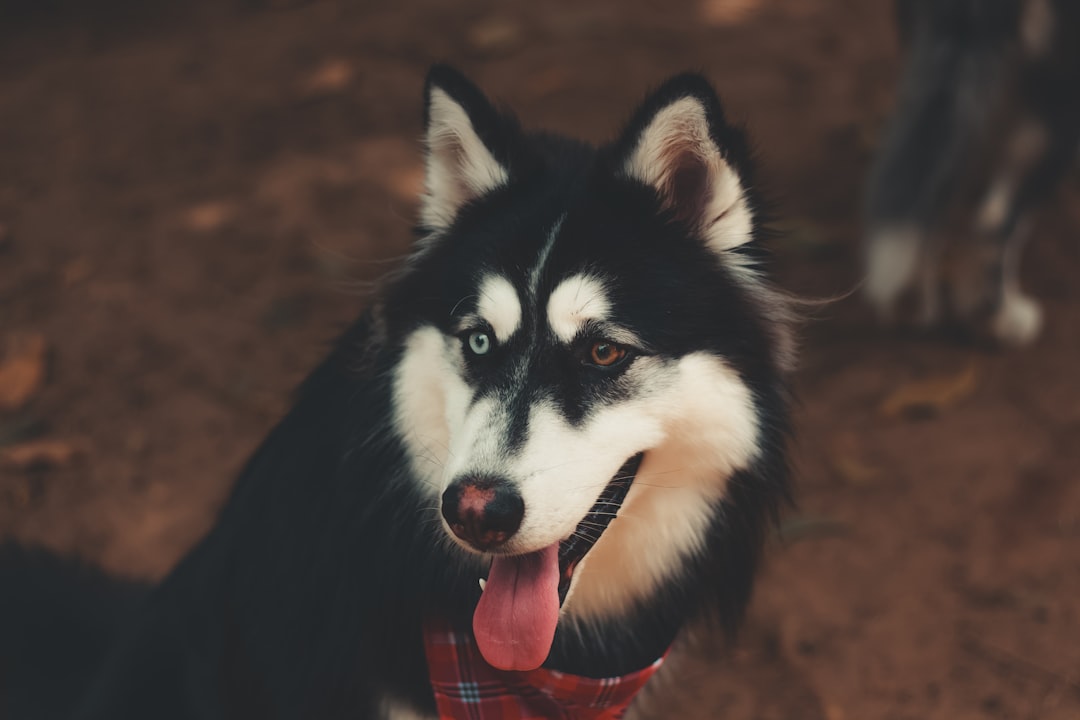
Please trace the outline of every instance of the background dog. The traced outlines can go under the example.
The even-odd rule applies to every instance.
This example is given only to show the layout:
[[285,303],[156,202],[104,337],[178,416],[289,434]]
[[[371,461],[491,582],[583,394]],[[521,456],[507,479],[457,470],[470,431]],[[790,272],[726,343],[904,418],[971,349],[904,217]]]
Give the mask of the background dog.
[[[1069,0],[900,0],[897,4],[898,21],[908,57],[894,118],[870,179],[866,210],[867,236],[867,296],[881,317],[891,319],[906,289],[918,286],[919,320],[929,326],[948,316],[1010,345],[1029,344],[1038,334],[1042,323],[1039,304],[1020,290],[1020,260],[1034,209],[1053,192],[1067,169],[1075,163],[1080,139],[1080,95],[1073,90],[1080,82],[1080,6]],[[951,257],[944,236],[974,234],[968,245]],[[947,223],[971,204],[975,206],[972,220],[965,213],[959,231]]]

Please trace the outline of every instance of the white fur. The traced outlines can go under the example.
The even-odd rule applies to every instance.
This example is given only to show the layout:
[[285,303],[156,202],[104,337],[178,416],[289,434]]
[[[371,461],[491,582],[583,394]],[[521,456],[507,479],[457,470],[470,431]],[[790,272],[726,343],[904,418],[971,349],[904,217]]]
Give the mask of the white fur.
[[705,532],[733,472],[748,466],[758,452],[759,423],[750,390],[723,360],[701,352],[675,360],[641,356],[627,372],[627,381],[635,390],[632,397],[594,410],[582,427],[574,427],[551,402],[538,401],[532,409],[524,448],[511,455],[504,448],[506,421],[500,402],[487,397],[470,405],[471,393],[459,374],[457,342],[428,326],[413,332],[395,381],[395,421],[414,456],[415,467],[430,494],[439,496],[451,480],[465,473],[492,473],[509,479],[520,487],[526,510],[521,527],[505,549],[513,554],[533,551],[569,537],[626,460],[642,451],[646,456],[618,516],[578,568],[564,610],[571,619],[584,621],[626,611],[634,601],[653,591],[686,556],[700,549]]
[[[704,354],[693,354],[679,360],[669,380],[655,397],[642,401],[639,407],[618,408],[619,415],[652,413],[661,431],[661,440],[649,448],[620,513],[579,567],[563,610],[573,619],[585,621],[628,611],[634,601],[646,596],[664,582],[683,558],[699,550],[717,503],[724,495],[730,475],[748,465],[758,452],[759,424],[750,391],[734,371],[721,360]],[[623,418],[610,417],[607,422],[621,422]]]
[[984,232],[996,232],[1005,222],[1014,199],[1016,182],[1013,174],[1003,174],[997,178],[988,191],[984,198],[977,215],[976,224],[978,229]]
[[657,112],[640,136],[635,147],[623,167],[624,174],[653,187],[669,206],[678,208],[682,199],[673,195],[673,176],[687,157],[696,158],[707,171],[707,199],[697,223],[702,238],[710,249],[714,251],[732,277],[753,299],[770,322],[775,347],[774,358],[778,369],[786,371],[794,367],[795,347],[789,298],[767,285],[749,254],[727,252],[753,240],[756,220],[744,187],[736,171],[725,159],[710,134],[706,110],[698,99],[685,96]]
[[999,308],[991,324],[991,331],[998,340],[1007,345],[1018,347],[1029,345],[1037,338],[1041,331],[1043,322],[1042,311],[1037,301],[1023,293],[1020,287],[1020,258],[1031,226],[1027,223],[1021,223],[1015,230],[1006,247],[1001,259],[1003,275]]
[[475,402],[462,417],[458,418],[450,430],[450,458],[446,466],[444,481],[447,485],[452,479],[467,474],[501,475],[505,470],[504,430],[506,419],[501,407],[493,398],[484,398]]
[[709,195],[703,215],[700,219],[700,229],[708,246],[719,254],[750,241],[753,236],[753,217],[738,175],[722,157],[720,150],[710,136],[706,112],[700,101],[692,97],[684,97],[659,111],[642,133],[624,168],[625,174],[655,188],[668,202],[677,205],[680,199],[671,197],[671,182],[673,172],[687,155],[697,158],[707,168]]
[[500,275],[486,275],[480,285],[478,307],[478,314],[490,324],[499,342],[505,342],[520,328],[522,313],[521,305],[517,292],[512,284]]
[[602,281],[594,276],[579,274],[563,280],[555,289],[549,298],[547,309],[548,324],[557,338],[564,342],[569,342],[573,340],[586,322],[606,320],[610,311],[610,304]]
[[1018,287],[1006,285],[1001,298],[1001,306],[992,321],[992,332],[998,340],[1010,346],[1019,347],[1031,344],[1038,336],[1041,330],[1043,321],[1041,308],[1035,300],[1022,293]]
[[[462,359],[459,339],[443,335],[436,327],[426,326],[414,331],[409,337],[394,379],[394,426],[409,451],[414,469],[425,493],[435,499],[440,498],[451,480],[466,474],[506,475],[504,440],[506,420],[500,404],[490,397],[473,402],[473,392],[462,376]],[[448,538],[461,544],[447,527]]]
[[431,90],[429,102],[429,122],[426,135],[427,155],[425,189],[420,214],[422,224],[437,230],[450,226],[463,205],[508,182],[508,172],[495,158],[477,134],[464,108],[442,89],[436,87]]
[[539,289],[539,283],[543,272],[560,231],[566,216],[564,213],[557,219],[550,232],[538,256],[536,263],[530,271],[528,286],[528,292],[530,297],[535,299]]
[[976,221],[977,228],[983,232],[998,232],[1006,222],[1015,202],[1015,196],[1020,179],[1024,176],[1046,147],[1047,139],[1045,127],[1030,119],[1022,122],[1013,132],[1009,142],[1002,167],[997,173],[980,206]]
[[449,454],[452,428],[461,428],[473,393],[462,377],[456,363],[460,361],[460,350],[456,348],[456,341],[447,338],[436,327],[426,326],[414,331],[407,340],[401,362],[396,370],[394,380],[394,426],[409,450],[414,470],[427,493],[437,497],[442,494],[444,470]]
[[595,411],[583,427],[573,427],[552,403],[539,403],[532,409],[525,448],[500,467],[518,484],[527,509],[521,526],[506,550],[517,553],[534,551],[569,537],[625,461],[643,450],[646,458],[618,516],[578,569],[564,609],[571,617],[584,620],[627,610],[632,602],[656,589],[683,557],[701,548],[704,533],[732,473],[747,466],[757,452],[758,421],[749,389],[722,360],[705,354],[691,354],[677,361],[640,357],[629,371],[631,383],[638,388],[634,398]]

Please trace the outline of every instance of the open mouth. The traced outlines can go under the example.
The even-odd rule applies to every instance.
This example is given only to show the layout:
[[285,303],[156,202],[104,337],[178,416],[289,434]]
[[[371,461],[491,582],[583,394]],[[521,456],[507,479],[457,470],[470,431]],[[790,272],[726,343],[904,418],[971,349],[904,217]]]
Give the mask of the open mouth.
[[522,555],[497,555],[493,558],[486,581],[480,582],[483,590],[473,616],[473,633],[480,651],[489,664],[502,670],[530,670],[539,667],[548,655],[553,642],[560,610],[570,587],[576,567],[599,540],[619,511],[635,478],[644,455],[638,454],[628,460],[605,487],[593,507],[579,523],[570,537],[540,550]]
[[559,566],[559,579],[558,590],[560,607],[566,598],[576,567],[601,537],[617,514],[636,476],[644,455],[640,453],[628,459],[601,493],[597,501],[587,515],[580,521],[573,534],[559,544],[558,554]]

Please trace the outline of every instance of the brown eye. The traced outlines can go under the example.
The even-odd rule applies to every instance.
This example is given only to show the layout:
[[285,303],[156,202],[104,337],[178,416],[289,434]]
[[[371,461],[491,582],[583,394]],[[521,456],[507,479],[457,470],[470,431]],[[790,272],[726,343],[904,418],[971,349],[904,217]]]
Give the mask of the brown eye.
[[604,341],[594,342],[590,350],[590,361],[594,364],[603,367],[609,367],[616,364],[624,358],[627,354],[627,350],[616,344]]

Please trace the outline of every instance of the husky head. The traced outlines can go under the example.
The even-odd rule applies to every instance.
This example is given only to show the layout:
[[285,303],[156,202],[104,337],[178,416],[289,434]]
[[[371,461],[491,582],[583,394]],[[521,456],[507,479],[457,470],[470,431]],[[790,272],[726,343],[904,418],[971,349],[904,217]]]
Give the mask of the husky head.
[[445,536],[465,553],[479,554],[492,565],[473,621],[477,642],[491,664],[518,670],[538,666],[548,654],[557,621],[588,624],[628,613],[682,573],[724,523],[758,522],[728,516],[735,482],[784,482],[757,478],[756,469],[783,455],[784,380],[791,352],[784,299],[763,280],[754,263],[760,231],[744,136],[726,120],[713,89],[698,75],[677,76],[646,99],[616,142],[600,148],[550,135],[526,133],[458,73],[441,65],[430,72],[425,92],[426,174],[417,250],[384,304],[391,336],[401,344],[394,380],[394,426],[411,457],[417,484],[440,511]]

